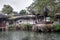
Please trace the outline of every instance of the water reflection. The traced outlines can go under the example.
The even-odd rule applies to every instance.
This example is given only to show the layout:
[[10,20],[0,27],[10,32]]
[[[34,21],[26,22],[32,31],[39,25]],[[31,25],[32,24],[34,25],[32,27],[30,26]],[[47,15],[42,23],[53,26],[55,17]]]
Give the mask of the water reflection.
[[37,33],[33,32],[21,31],[12,31],[8,32],[0,32],[0,40],[60,40],[60,33]]

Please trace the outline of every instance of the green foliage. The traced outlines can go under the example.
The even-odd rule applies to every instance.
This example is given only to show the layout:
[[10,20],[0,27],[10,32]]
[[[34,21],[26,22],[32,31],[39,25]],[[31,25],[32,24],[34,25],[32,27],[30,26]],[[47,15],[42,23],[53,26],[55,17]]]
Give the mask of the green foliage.
[[56,24],[55,26],[54,24],[54,30],[60,30],[60,24]]
[[27,23],[25,24],[24,25],[25,29],[28,29],[32,27],[32,25],[28,23]]
[[58,19],[54,18],[50,18],[50,20],[54,22],[55,21]]
[[23,15],[28,13],[25,11],[27,10],[21,10],[19,14]]
[[9,14],[13,12],[13,8],[9,5],[4,5],[3,9],[2,7],[2,12],[4,13],[8,13]]
[[31,24],[27,23],[23,25],[26,27],[31,27]]
[[59,7],[60,3],[58,2],[54,2],[57,0],[34,0],[34,3],[33,3],[28,7],[30,11],[33,10],[34,10],[36,14],[40,14],[43,15],[43,11],[46,6],[49,10],[50,11],[47,13],[51,13],[47,15],[51,15],[54,16],[54,15],[58,10],[59,8],[60,10],[60,5]]
[[9,28],[13,28],[13,24],[11,24],[10,23]]

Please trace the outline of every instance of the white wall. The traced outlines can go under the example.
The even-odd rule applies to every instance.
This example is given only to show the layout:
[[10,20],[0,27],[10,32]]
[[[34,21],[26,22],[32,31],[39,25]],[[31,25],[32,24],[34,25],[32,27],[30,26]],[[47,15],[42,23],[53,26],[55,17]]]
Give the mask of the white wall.
[[23,19],[18,20],[22,22],[19,22],[19,24],[25,24],[26,23],[35,24],[35,20],[31,20]]

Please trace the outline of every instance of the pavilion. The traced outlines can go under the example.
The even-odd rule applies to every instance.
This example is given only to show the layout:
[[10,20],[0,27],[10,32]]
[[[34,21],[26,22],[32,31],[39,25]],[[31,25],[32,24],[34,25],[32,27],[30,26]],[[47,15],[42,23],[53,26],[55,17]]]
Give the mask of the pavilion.
[[6,22],[8,22],[8,16],[2,13],[0,13],[0,29],[4,29],[5,28],[6,30]]

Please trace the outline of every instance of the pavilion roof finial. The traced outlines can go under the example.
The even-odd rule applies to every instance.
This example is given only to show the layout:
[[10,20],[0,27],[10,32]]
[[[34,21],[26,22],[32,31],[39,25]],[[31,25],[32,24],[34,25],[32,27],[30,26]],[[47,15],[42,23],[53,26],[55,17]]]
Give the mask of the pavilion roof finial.
[[49,11],[47,7],[44,8],[44,12],[43,12],[45,17],[48,16],[48,11]]

